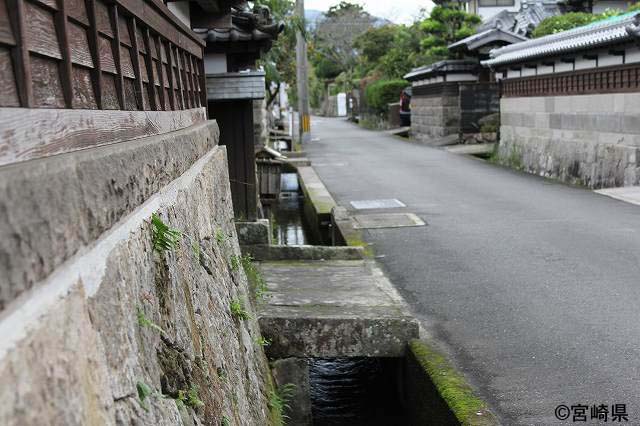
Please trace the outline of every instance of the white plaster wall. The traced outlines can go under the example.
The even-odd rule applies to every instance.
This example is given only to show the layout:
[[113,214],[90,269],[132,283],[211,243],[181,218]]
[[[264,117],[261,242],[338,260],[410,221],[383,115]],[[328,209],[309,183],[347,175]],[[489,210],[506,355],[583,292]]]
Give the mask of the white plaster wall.
[[623,64],[623,56],[610,55],[606,53],[602,53],[600,54],[599,55],[598,62],[598,66],[601,67],[616,65],[620,65]]
[[595,68],[597,64],[597,63],[596,59],[592,60],[581,58],[576,58],[575,65],[575,69],[578,70],[593,68]]
[[187,27],[191,28],[189,2],[187,1],[177,1],[175,2],[168,2],[167,6],[171,12],[183,22]]
[[555,67],[555,72],[557,73],[569,71],[573,71],[574,69],[573,63],[569,63],[557,61]]
[[205,74],[221,74],[227,72],[227,65],[226,54],[217,54],[209,53],[204,55],[204,64]]
[[512,12],[516,12],[520,10],[520,0],[515,0],[514,6],[508,7],[503,6],[491,7],[478,6],[478,10],[476,13],[481,16],[482,20],[485,21],[490,18],[504,10]]

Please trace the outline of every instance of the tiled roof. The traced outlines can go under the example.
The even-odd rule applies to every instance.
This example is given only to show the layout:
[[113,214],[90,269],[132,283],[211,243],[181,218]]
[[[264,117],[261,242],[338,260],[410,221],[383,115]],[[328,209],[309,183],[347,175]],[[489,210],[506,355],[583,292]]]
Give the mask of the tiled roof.
[[228,26],[223,26],[211,28],[195,28],[192,30],[205,40],[212,43],[229,42],[256,41],[276,39],[284,28],[284,24],[273,21],[268,8],[260,7],[251,11],[241,8],[233,8],[231,12],[231,24]]
[[520,3],[520,10],[516,11],[503,10],[490,17],[479,27],[479,32],[491,28],[497,28],[509,31],[516,34],[524,36],[530,35],[531,31],[541,23],[545,19],[562,13],[557,1],[553,0],[522,0]]
[[490,28],[458,41],[448,46],[448,49],[453,50],[464,48],[470,50],[474,50],[493,42],[502,41],[510,44],[524,41],[528,39],[523,36],[504,30],[497,28]]
[[506,64],[523,62],[543,57],[553,56],[571,52],[595,48],[629,40],[633,38],[631,33],[638,30],[640,23],[640,12],[631,12],[566,31],[496,49],[491,51],[491,59],[482,62],[483,65],[493,67]]
[[478,64],[476,61],[466,60],[444,60],[432,64],[414,69],[403,77],[405,79],[411,81],[431,76],[452,72],[473,72],[478,70]]

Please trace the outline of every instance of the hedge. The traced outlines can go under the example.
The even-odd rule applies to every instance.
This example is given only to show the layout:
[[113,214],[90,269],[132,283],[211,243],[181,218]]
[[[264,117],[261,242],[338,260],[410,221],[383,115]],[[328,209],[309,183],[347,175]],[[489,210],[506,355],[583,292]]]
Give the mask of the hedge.
[[387,110],[389,103],[399,102],[401,93],[404,88],[410,85],[407,81],[399,79],[393,80],[379,80],[367,86],[365,93],[367,105],[378,112],[383,112]]

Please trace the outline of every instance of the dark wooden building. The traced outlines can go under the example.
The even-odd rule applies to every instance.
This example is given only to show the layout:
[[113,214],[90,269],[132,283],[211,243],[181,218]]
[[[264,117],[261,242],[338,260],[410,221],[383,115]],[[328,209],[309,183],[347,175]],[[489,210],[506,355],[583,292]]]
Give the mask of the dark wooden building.
[[206,95],[209,118],[217,121],[220,128],[220,144],[227,146],[230,178],[235,215],[238,220],[253,221],[258,217],[258,190],[256,184],[254,121],[253,101],[265,99],[265,74],[256,69],[256,61],[271,48],[273,41],[283,29],[283,24],[273,22],[268,8],[260,7],[250,9],[246,1],[230,0],[198,0],[189,2],[176,2],[176,8],[181,8],[183,15],[188,16],[191,28],[206,42],[204,58],[204,72],[206,76]]

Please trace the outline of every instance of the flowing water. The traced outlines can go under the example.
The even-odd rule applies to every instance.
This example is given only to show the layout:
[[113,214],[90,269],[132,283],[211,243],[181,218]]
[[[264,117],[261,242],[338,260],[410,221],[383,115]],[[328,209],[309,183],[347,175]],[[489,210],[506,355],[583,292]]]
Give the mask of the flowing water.
[[331,359],[314,359],[310,361],[310,392],[313,416],[315,426],[394,426],[407,424],[397,397],[397,383],[398,373],[397,360],[378,358],[333,358]]
[[273,235],[273,243],[279,245],[302,245],[315,244],[311,237],[308,226],[304,218],[304,198],[300,191],[297,175],[296,173],[281,173],[281,190],[280,197],[276,200],[263,201],[263,208],[266,217],[271,220]]

